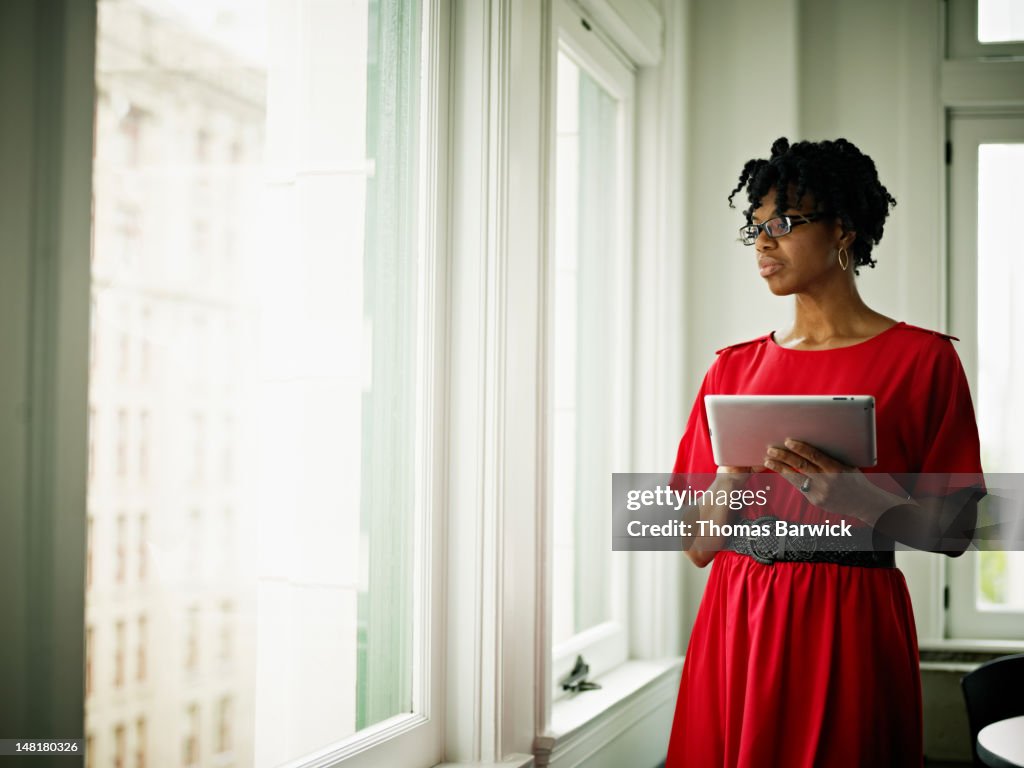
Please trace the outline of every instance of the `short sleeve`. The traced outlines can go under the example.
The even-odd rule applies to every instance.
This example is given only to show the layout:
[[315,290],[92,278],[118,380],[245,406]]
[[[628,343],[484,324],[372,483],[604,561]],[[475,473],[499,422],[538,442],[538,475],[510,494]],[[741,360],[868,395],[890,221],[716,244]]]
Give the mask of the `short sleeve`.
[[943,472],[981,474],[980,445],[974,409],[966,376],[959,358],[951,342],[944,342],[936,356],[930,376],[919,379],[927,382],[929,391],[925,394],[928,403],[924,439],[924,448],[919,471],[923,473],[938,473]]
[[690,413],[684,433],[679,445],[673,473],[682,474],[716,473],[717,469],[712,453],[709,427],[704,402],[705,395],[714,393],[718,370],[722,358],[718,357],[709,369],[705,376]]
[[921,371],[917,379],[920,384],[916,396],[926,399],[925,420],[922,437],[922,451],[918,471],[922,476],[915,485],[915,495],[920,493],[944,495],[955,488],[973,487],[984,491],[985,486],[980,455],[980,442],[973,404],[965,372],[951,341],[945,340],[937,348],[933,357]]

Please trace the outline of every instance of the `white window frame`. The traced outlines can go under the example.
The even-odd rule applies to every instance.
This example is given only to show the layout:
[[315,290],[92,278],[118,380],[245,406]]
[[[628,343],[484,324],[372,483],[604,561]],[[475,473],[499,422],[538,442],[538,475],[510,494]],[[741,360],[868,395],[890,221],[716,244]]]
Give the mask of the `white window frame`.
[[421,0],[420,21],[421,63],[418,98],[419,133],[417,143],[416,199],[417,203],[416,234],[417,264],[422,276],[418,281],[417,300],[423,325],[416,340],[416,401],[420,406],[416,419],[412,548],[414,555],[411,583],[413,588],[412,687],[412,713],[400,714],[358,731],[339,745],[289,763],[290,768],[325,768],[332,766],[367,768],[386,764],[414,768],[427,768],[439,762],[444,752],[444,688],[442,684],[444,664],[444,542],[445,474],[443,446],[445,414],[447,410],[445,322],[447,269],[445,257],[447,209],[445,191],[447,182],[446,119],[448,93],[449,3],[445,0]]
[[[49,159],[27,167],[38,191],[9,212],[15,222],[27,216],[38,231],[53,235],[14,241],[11,253],[27,260],[36,275],[29,288],[19,277],[9,282],[10,291],[33,293],[33,310],[27,330],[26,365],[19,363],[11,381],[25,379],[25,395],[40,418],[25,422],[24,443],[34,446],[30,454],[9,459],[24,470],[27,484],[3,488],[3,497],[24,513],[3,522],[1,539],[32,551],[35,563],[4,549],[11,573],[2,603],[12,606],[11,658],[30,661],[28,667],[11,680],[9,704],[19,715],[1,719],[17,731],[82,739],[84,728],[83,680],[87,453],[90,256],[96,8],[95,3],[60,0],[43,8],[31,2],[9,3],[0,14],[11,30],[34,29],[22,51],[49,66],[35,70],[25,64],[9,75],[19,88],[44,97],[9,133],[24,155]],[[446,271],[443,258],[446,236],[448,36],[450,21],[448,0],[423,0],[423,49],[430,54],[420,80],[420,170],[417,181],[422,214],[417,223],[423,274],[420,298],[427,320],[417,345],[417,362],[431,379],[417,382],[423,408],[419,416],[415,477],[418,506],[412,537],[419,556],[414,568],[415,616],[413,697],[415,714],[400,715],[366,729],[328,749],[293,762],[293,766],[430,766],[444,755],[444,480],[445,342]],[[50,656],[30,649],[41,646],[52,648]],[[11,327],[25,331],[24,320]]]
[[[619,54],[596,26],[583,27],[580,14],[564,0],[559,0],[554,6],[556,51],[566,56],[617,101],[616,209],[623,213],[616,231],[611,283],[617,294],[612,299],[615,334],[608,342],[618,378],[612,384],[613,411],[611,432],[622,437],[613,448],[611,460],[614,467],[628,466],[632,461],[629,436],[629,418],[632,408],[629,356],[633,338],[633,206],[635,94],[635,72],[630,63]],[[623,663],[629,656],[628,619],[630,553],[609,553],[610,619],[581,632],[552,648],[551,693],[553,700],[566,697],[558,682],[572,669],[577,655],[582,655],[590,668],[589,677],[596,677]],[[554,297],[550,291],[547,300],[548,326],[545,349],[549,371],[553,371]],[[608,530],[596,526],[586,529],[586,538],[578,546],[592,548],[608,540]],[[547,261],[548,285],[554,285],[554,261],[553,257]],[[548,455],[552,455],[553,422],[549,422]],[[554,147],[555,135],[553,124],[549,139]],[[557,90],[557,71],[552,76]],[[548,504],[553,513],[553,502],[549,497]]]
[[[679,614],[681,559],[660,553],[632,553],[629,611],[631,657],[606,678],[574,730],[552,728],[548,545],[543,416],[545,361],[541,350],[550,208],[548,132],[553,118],[553,3],[541,0],[433,0],[434,71],[445,74],[424,85],[442,107],[425,119],[438,141],[431,146],[435,213],[420,222],[439,259],[432,312],[443,331],[436,340],[438,425],[424,449],[441,458],[438,477],[420,477],[441,512],[415,535],[440,537],[421,589],[441,622],[422,649],[436,676],[418,681],[417,696],[430,691],[430,722],[411,725],[418,734],[436,726],[441,740],[411,762],[393,721],[363,732],[365,751],[352,750],[345,765],[415,765],[442,755],[452,762],[514,766],[562,764],[618,765],[626,744],[632,756],[658,754],[672,717],[683,637]],[[10,77],[14,102],[23,106],[5,129],[25,162],[13,164],[5,189],[35,189],[0,211],[10,262],[1,287],[4,328],[13,344],[10,368],[0,372],[6,413],[34,413],[0,442],[8,472],[0,480],[3,500],[15,513],[0,520],[4,598],[11,663],[3,667],[11,686],[1,718],[25,731],[82,737],[85,567],[89,258],[95,23],[95,4],[58,0],[41,8],[31,0],[0,4],[0,38],[18,42],[2,49],[22,64]],[[636,269],[647,288],[635,311],[634,359],[650,361],[631,384],[645,393],[631,415],[636,470],[660,467],[673,454],[685,408],[675,392],[683,358],[680,301],[682,223],[675,214],[682,206],[685,137],[678,131],[686,79],[686,9],[669,3],[660,11],[648,0],[585,0],[581,5],[606,21],[604,28],[638,64],[638,141]],[[342,755],[323,755],[312,764],[333,765]],[[33,652],[40,644],[53,648],[52,656]]]
[[946,40],[947,58],[962,59],[1020,56],[1024,55],[1024,42],[986,43],[980,42],[977,37],[978,21],[978,0],[945,0],[946,8]]
[[[978,287],[977,272],[978,199],[978,146],[988,143],[1024,143],[1024,107],[1018,110],[959,111],[952,114],[950,120],[950,138],[952,149],[949,186],[949,246],[950,250],[949,309],[951,323],[961,336],[959,351],[972,391],[977,394],[977,338]],[[947,584],[950,589],[946,620],[946,635],[953,639],[995,639],[1024,641],[1024,610],[979,610],[976,604],[979,552],[970,551],[945,563]]]
[[[952,161],[946,164],[947,186],[942,200],[946,215],[946,263],[943,275],[944,321],[962,340],[957,347],[970,383],[974,383],[976,368],[976,266],[973,259],[977,230],[977,144],[964,146],[949,132],[958,117],[992,115],[1024,108],[1024,60],[1011,58],[1024,52],[1024,44],[982,44],[977,39],[977,0],[946,0],[942,17],[945,46],[939,72],[939,107],[945,111],[947,127],[947,152],[952,150]],[[956,560],[945,558],[921,565],[920,573],[927,573],[928,599],[919,618],[924,643],[935,646],[964,645],[965,640],[954,637],[961,634],[989,642],[995,637],[984,620],[978,625],[969,614],[973,609],[977,557],[968,553]],[[955,184],[952,179],[955,167],[969,160],[973,163],[970,169],[957,170]],[[915,557],[915,553],[901,553],[904,560]],[[969,184],[971,198],[967,199],[964,184]]]

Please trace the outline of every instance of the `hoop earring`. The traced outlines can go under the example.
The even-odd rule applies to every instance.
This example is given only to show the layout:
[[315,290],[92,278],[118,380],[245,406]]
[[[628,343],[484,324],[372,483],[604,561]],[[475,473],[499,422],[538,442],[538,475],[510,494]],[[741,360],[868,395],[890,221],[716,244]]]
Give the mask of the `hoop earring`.
[[838,258],[839,264],[842,270],[845,271],[848,269],[849,264],[849,260],[848,251],[844,248],[840,247],[838,254]]

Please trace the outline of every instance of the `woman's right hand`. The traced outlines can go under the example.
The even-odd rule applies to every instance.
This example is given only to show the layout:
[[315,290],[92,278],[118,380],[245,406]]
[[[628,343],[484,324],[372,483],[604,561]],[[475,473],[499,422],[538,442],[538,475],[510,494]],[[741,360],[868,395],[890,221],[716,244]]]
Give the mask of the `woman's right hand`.
[[[750,475],[763,471],[763,467],[746,467],[720,466],[710,489],[716,491],[724,491],[728,493],[741,488],[745,485]],[[704,536],[694,535],[686,548],[687,556],[699,567],[704,567],[711,562],[724,543],[723,537],[710,535]],[[692,518],[688,522],[693,526],[699,519],[713,522],[718,526],[731,522],[737,513],[727,505],[703,504],[692,509]]]

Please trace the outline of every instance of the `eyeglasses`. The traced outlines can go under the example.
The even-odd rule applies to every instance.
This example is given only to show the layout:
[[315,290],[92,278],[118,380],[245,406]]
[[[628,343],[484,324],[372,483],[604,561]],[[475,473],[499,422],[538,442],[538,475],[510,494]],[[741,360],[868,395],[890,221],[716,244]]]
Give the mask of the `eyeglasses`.
[[824,211],[818,213],[810,213],[805,215],[781,216],[770,219],[760,224],[750,224],[739,229],[740,239],[743,244],[749,246],[754,244],[761,230],[771,238],[776,238],[786,235],[796,226],[814,221],[827,215]]

